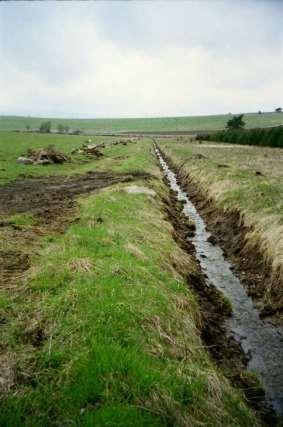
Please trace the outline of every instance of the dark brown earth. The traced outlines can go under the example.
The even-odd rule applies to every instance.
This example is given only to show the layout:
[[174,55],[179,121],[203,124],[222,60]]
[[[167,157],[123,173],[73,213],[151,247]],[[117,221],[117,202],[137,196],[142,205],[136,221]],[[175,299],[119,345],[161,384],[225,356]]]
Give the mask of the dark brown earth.
[[27,254],[15,251],[9,250],[0,250],[0,281],[2,285],[10,281],[11,277],[15,278],[29,267],[29,257]]
[[[39,235],[44,235],[56,231],[63,231],[71,221],[74,213],[75,197],[107,187],[120,182],[128,182],[138,179],[148,179],[150,175],[142,171],[134,171],[130,173],[96,172],[92,172],[82,175],[68,177],[60,176],[19,180],[4,186],[0,187],[0,216],[5,219],[0,220],[0,237],[1,241],[0,250],[0,280],[6,287],[13,288],[18,285],[25,270],[29,268],[29,259],[33,250],[34,242]],[[35,215],[36,225],[27,228],[15,225],[4,217],[20,213],[28,213]]]
[[0,187],[0,215],[3,215],[28,212],[48,216],[48,212],[56,211],[63,206],[68,207],[70,202],[72,202],[75,196],[93,191],[121,182],[128,182],[138,178],[144,179],[150,177],[146,172],[134,171],[130,173],[96,172],[90,172],[84,175],[72,176],[68,177],[62,176],[53,176],[46,178],[27,179],[16,181],[4,186]]

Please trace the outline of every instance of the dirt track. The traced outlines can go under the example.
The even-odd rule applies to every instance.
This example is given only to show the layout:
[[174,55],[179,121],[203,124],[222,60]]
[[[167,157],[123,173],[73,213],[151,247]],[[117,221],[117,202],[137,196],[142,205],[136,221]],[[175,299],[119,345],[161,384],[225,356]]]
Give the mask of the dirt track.
[[121,182],[128,182],[138,178],[148,178],[150,175],[144,172],[135,171],[127,174],[123,173],[103,172],[92,172],[82,175],[68,177],[62,176],[53,176],[46,178],[38,178],[22,180],[18,180],[5,186],[0,187],[0,215],[30,212],[34,214],[39,214],[46,213],[57,210],[58,208],[68,206],[75,196],[96,190]]
[[[19,180],[4,186],[0,187],[0,214],[4,219],[0,223],[0,280],[6,287],[15,289],[21,283],[23,274],[30,266],[29,258],[34,249],[34,243],[38,236],[47,234],[53,231],[63,231],[72,219],[73,210],[75,205],[75,197],[122,182],[129,182],[139,178],[144,179],[151,177],[147,173],[140,171],[135,171],[130,173],[94,172],[70,177],[58,176]],[[36,224],[28,228],[15,225],[4,217],[8,215],[12,215],[19,213],[30,213],[36,216]]]

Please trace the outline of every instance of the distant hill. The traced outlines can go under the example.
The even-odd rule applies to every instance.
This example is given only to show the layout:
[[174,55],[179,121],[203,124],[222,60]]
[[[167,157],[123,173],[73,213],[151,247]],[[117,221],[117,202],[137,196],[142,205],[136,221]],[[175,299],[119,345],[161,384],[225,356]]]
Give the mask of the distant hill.
[[[0,130],[4,131],[19,130],[24,130],[28,124],[32,130],[38,129],[42,122],[48,120],[52,121],[52,130],[56,130],[59,124],[68,125],[72,130],[79,129],[88,133],[95,132],[110,132],[143,131],[147,132],[170,131],[207,131],[220,130],[224,128],[228,119],[231,115],[228,114],[224,115],[197,116],[177,117],[149,118],[132,118],[110,119],[75,119],[45,118],[14,116],[0,116]],[[274,126],[283,124],[283,113],[268,112],[260,114],[256,113],[248,113],[244,115],[247,128],[264,127]]]

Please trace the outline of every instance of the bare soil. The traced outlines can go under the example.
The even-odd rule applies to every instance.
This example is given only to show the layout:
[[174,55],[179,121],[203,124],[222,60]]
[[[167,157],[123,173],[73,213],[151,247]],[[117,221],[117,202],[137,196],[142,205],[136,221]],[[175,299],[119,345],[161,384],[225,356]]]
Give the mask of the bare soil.
[[23,272],[29,268],[29,259],[34,240],[40,235],[47,234],[52,231],[63,231],[70,222],[75,205],[75,197],[122,182],[131,182],[138,178],[145,179],[151,176],[143,171],[135,171],[131,173],[93,172],[82,175],[67,177],[61,176],[18,180],[7,185],[0,187],[0,217],[21,213],[32,213],[36,219],[36,225],[29,228],[18,226],[4,219],[0,223],[0,236],[3,243],[0,248],[0,281],[10,288],[16,286]]
[[56,211],[63,206],[68,206],[70,201],[72,202],[75,196],[96,190],[121,182],[127,182],[132,181],[136,178],[148,178],[149,174],[143,172],[136,171],[127,174],[123,173],[103,172],[90,172],[84,175],[72,176],[70,177],[60,176],[44,178],[26,179],[13,182],[7,185],[0,187],[0,215],[3,215],[28,212],[47,216],[48,212]]

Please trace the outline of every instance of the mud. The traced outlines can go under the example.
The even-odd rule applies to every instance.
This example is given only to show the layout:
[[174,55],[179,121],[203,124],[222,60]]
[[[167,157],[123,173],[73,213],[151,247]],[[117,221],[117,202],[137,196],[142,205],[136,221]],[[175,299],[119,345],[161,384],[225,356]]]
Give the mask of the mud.
[[151,175],[143,172],[135,171],[127,174],[123,173],[101,172],[90,172],[85,175],[67,177],[61,176],[16,181],[7,185],[0,187],[0,215],[8,215],[27,212],[40,215],[47,217],[53,212],[59,212],[61,208],[68,207],[73,204],[74,197],[83,194],[122,182],[131,182],[137,178],[146,179]]
[[14,287],[22,273],[29,268],[29,254],[20,252],[22,247],[28,248],[39,234],[45,234],[51,231],[63,231],[70,220],[75,204],[75,197],[81,195],[113,185],[120,182],[131,182],[138,178],[145,179],[150,175],[141,171],[135,171],[127,174],[108,172],[90,172],[85,175],[67,177],[61,176],[18,180],[4,186],[0,186],[0,216],[3,217],[10,215],[21,213],[26,213],[33,214],[36,219],[36,226],[29,229],[21,228],[4,219],[0,221],[0,235],[2,242],[9,242],[7,249],[3,243],[0,247],[0,277],[1,283],[9,287]]
[[[34,241],[41,235],[45,235],[51,232],[62,232],[71,221],[76,203],[74,197],[107,187],[120,182],[131,182],[137,179],[148,179],[150,175],[142,171],[135,171],[130,173],[96,172],[90,172],[85,175],[66,177],[62,176],[19,180],[4,186],[0,187],[0,216],[5,218],[0,221],[0,282],[7,288],[19,288],[23,278],[23,274],[30,266],[29,258],[34,251]],[[34,215],[36,222],[32,227],[23,227],[15,225],[4,216],[27,212]]]
[[9,250],[5,251],[0,249],[0,281],[2,285],[6,284],[10,282],[12,278],[19,277],[23,272],[29,268],[29,258],[28,254],[23,253],[16,251]]

